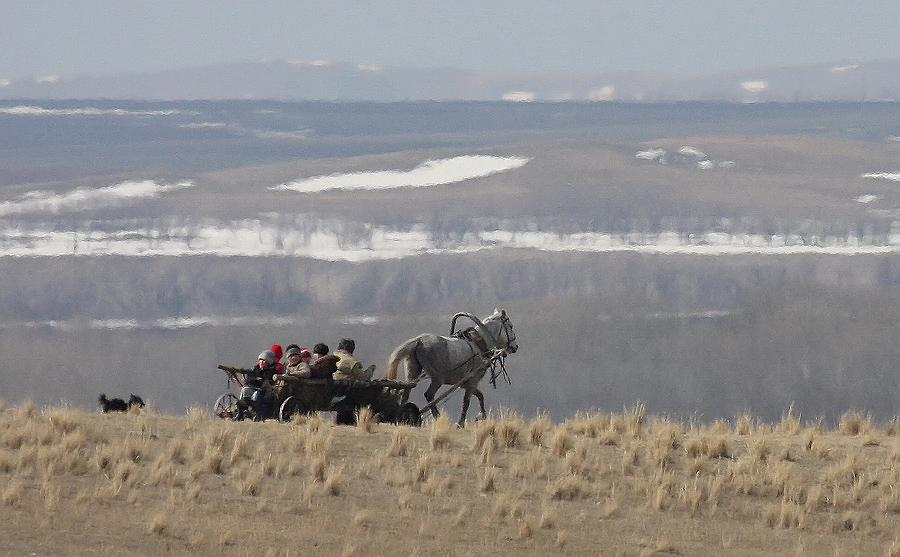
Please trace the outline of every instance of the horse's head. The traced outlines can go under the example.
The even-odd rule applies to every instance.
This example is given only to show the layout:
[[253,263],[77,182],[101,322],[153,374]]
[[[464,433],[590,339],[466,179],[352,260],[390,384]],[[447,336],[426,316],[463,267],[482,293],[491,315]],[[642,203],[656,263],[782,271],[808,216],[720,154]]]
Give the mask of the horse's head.
[[518,348],[516,337],[512,324],[505,311],[495,309],[494,313],[484,321],[486,327],[487,325],[496,339],[497,345],[511,353],[515,353]]

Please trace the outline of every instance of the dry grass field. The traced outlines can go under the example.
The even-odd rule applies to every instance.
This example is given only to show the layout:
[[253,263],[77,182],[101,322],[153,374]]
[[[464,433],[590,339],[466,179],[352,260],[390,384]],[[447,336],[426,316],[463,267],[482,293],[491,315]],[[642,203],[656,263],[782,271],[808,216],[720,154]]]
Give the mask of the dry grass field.
[[861,413],[845,413],[836,431],[801,421],[789,411],[779,423],[765,424],[748,415],[709,424],[686,424],[644,414],[641,404],[617,413],[583,413],[557,425],[544,416],[527,421],[508,413],[455,430],[444,415],[418,429],[375,423],[365,408],[357,426],[336,426],[316,416],[286,424],[221,421],[196,408],[183,417],[160,415],[148,409],[136,414],[97,415],[62,407],[38,408],[29,402],[0,410],[0,533],[5,554],[174,554],[337,555],[522,555],[526,554],[681,555],[900,555],[900,423],[877,424]]

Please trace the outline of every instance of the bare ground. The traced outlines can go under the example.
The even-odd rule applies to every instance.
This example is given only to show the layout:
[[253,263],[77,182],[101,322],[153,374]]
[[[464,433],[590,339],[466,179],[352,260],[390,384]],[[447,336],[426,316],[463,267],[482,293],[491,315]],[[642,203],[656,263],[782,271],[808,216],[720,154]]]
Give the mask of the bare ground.
[[900,555],[900,429],[896,421],[878,426],[858,412],[845,414],[837,431],[801,422],[788,411],[779,424],[763,424],[749,416],[708,424],[685,424],[646,415],[640,404],[617,414],[582,413],[558,425],[541,416],[527,422],[510,413],[456,429],[442,416],[418,429],[375,423],[364,413],[358,426],[336,426],[316,416],[289,423],[226,423],[193,408],[184,418],[144,412],[102,416],[62,407],[40,409],[28,402],[0,410],[0,540],[6,554],[184,553],[370,555],[602,554],[607,555],[768,555],[773,554]]

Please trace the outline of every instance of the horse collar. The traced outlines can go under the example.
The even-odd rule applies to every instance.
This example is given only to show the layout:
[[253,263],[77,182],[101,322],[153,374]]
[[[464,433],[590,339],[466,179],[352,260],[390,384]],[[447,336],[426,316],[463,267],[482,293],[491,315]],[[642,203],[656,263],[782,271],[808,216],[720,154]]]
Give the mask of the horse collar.
[[471,327],[461,331],[456,335],[475,344],[477,348],[482,355],[488,354],[491,350],[485,337],[490,338],[490,336],[483,334],[488,331],[483,331],[476,327]]

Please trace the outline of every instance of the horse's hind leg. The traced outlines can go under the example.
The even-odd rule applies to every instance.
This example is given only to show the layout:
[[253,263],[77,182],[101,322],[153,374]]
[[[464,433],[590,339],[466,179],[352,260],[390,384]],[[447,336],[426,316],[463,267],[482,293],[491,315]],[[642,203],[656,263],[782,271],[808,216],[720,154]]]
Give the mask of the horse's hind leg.
[[[422,367],[416,359],[410,357],[405,360],[406,378],[406,382],[414,382],[418,380],[422,373]],[[402,405],[407,403],[412,389],[404,389],[401,398],[400,404]]]
[[[431,403],[434,399],[437,392],[441,385],[439,381],[433,379],[430,384],[424,395],[428,403]],[[431,406],[431,411],[434,418],[438,417],[439,413],[435,405]]]

